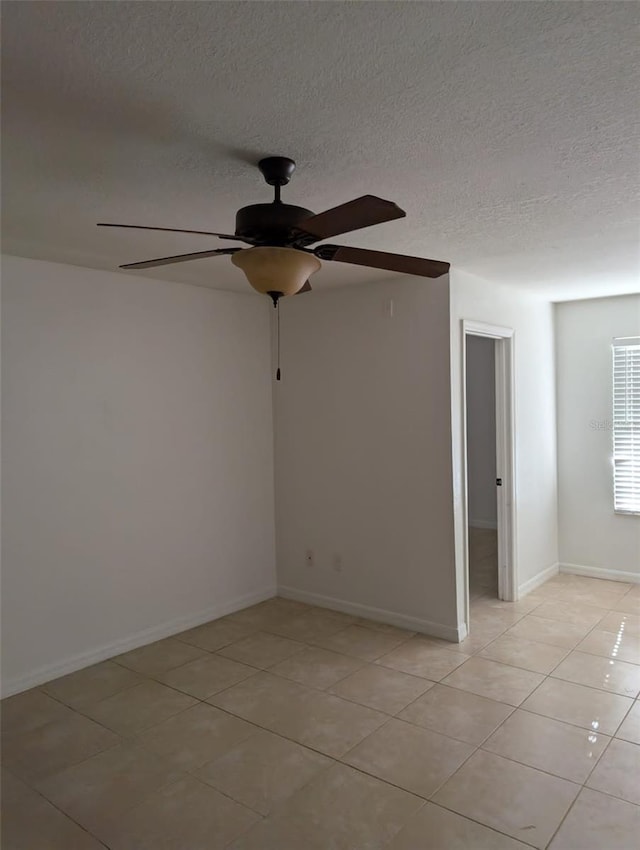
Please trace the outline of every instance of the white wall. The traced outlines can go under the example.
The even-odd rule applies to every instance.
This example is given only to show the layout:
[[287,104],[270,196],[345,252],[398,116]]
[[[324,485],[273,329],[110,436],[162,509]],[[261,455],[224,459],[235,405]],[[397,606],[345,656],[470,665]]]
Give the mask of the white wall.
[[20,689],[108,655],[224,613],[272,594],[275,588],[269,304],[266,299],[43,262],[8,257],[3,260],[3,565],[2,578],[3,676],[6,692]]
[[[613,508],[612,455],[612,366],[611,343],[615,336],[640,336],[640,295],[636,295],[556,304],[557,389],[558,407],[559,502],[560,563],[586,572],[603,570],[640,575],[640,516],[616,515]],[[624,575],[610,577],[629,578]]]
[[534,584],[546,570],[550,573],[558,566],[555,379],[553,310],[551,304],[537,299],[528,293],[493,284],[464,272],[452,271],[451,276],[451,358],[454,501],[459,620],[464,621],[464,589],[466,580],[463,571],[464,522],[462,446],[462,319],[474,320],[514,328],[515,372],[515,425],[516,435],[515,468],[516,498],[516,585],[525,590]]
[[[279,584],[287,594],[400,623],[456,639],[456,626],[450,445],[449,310],[447,278],[431,281],[404,277],[384,283],[324,291],[290,299],[282,303],[282,383],[275,385],[276,467],[276,517]],[[307,550],[312,550],[315,562],[311,568],[304,563]],[[342,571],[334,570],[335,555],[342,559]],[[393,316],[389,315],[389,300],[393,299]]]
[[495,343],[492,339],[468,335],[466,356],[467,442],[468,509],[468,525],[483,528],[497,528],[496,473]]

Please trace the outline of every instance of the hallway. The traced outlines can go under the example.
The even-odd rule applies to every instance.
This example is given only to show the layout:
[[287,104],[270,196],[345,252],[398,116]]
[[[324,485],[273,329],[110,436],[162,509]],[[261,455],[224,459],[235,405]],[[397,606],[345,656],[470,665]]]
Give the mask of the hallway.
[[498,599],[498,567],[497,544],[497,530],[469,527],[469,584],[470,600],[474,600],[484,597]]

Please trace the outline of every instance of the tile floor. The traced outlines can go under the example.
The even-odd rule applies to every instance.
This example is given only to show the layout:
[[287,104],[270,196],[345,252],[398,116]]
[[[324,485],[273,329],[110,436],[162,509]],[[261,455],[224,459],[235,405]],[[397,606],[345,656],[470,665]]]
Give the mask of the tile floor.
[[640,587],[561,574],[515,605],[498,602],[491,587],[476,587],[472,604],[472,636],[459,646],[360,619],[277,598],[3,701],[2,850],[218,850],[513,850],[531,847],[558,850],[635,850],[640,827]]

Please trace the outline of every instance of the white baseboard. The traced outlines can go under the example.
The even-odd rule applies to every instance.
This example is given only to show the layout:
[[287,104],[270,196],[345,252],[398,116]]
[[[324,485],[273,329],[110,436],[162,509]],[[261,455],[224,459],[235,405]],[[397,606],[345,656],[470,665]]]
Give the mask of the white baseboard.
[[274,586],[255,593],[246,595],[220,603],[192,614],[141,631],[84,653],[74,655],[53,664],[42,667],[28,673],[5,680],[2,685],[2,698],[7,697],[110,658],[136,648],[179,633],[271,598],[277,594]]
[[497,530],[497,521],[491,521],[475,519],[470,519],[468,523],[470,527],[484,529],[490,529]]
[[518,600],[543,584],[548,580],[558,574],[560,565],[556,563],[543,570],[530,579],[518,586]]
[[629,583],[640,583],[640,573],[596,567],[587,566],[572,564],[560,563],[560,572],[607,580],[624,582]]
[[296,588],[280,585],[278,589],[278,595],[287,598],[365,618],[411,630],[456,643],[461,641],[466,635],[466,627],[462,629],[465,633],[462,637],[460,628],[432,622],[411,616],[323,595]]

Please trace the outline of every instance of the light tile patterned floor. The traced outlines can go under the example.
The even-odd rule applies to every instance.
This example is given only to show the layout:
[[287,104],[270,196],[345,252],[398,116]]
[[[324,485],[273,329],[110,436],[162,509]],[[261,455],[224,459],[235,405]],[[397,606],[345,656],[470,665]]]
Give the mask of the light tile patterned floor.
[[561,574],[516,605],[497,601],[490,586],[473,588],[472,638],[458,646],[283,599],[275,599],[145,648],[139,649],[3,701],[3,850],[217,850],[377,850],[514,850],[532,847],[554,850],[635,850],[640,829],[640,587]]

